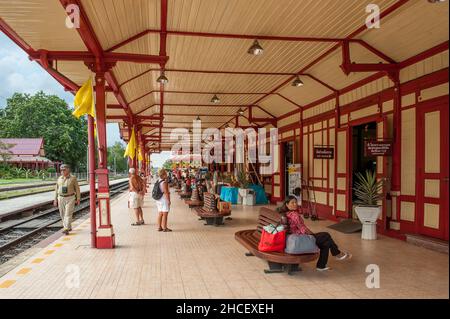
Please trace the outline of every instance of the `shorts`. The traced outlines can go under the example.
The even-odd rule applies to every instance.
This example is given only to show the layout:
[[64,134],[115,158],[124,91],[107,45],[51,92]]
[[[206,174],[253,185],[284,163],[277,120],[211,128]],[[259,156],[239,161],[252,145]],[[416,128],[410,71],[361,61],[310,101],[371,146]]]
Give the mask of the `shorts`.
[[169,212],[170,208],[170,205],[169,205],[167,200],[164,195],[163,196],[160,200],[156,200],[156,203],[158,212]]
[[129,199],[130,208],[136,209],[138,208],[142,208],[143,204],[143,197],[139,194],[135,192],[130,192]]

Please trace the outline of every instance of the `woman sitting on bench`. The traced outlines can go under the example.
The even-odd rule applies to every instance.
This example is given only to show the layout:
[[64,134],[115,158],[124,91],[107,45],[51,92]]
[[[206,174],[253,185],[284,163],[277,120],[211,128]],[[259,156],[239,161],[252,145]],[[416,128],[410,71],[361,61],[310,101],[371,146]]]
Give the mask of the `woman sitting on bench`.
[[331,249],[331,254],[336,257],[337,260],[341,260],[350,259],[352,255],[347,252],[341,252],[329,233],[325,232],[314,233],[306,227],[299,211],[297,200],[295,196],[288,196],[280,210],[282,224],[284,225],[288,233],[300,235],[306,234],[313,235],[316,239],[316,244],[320,250],[320,256],[317,263],[317,271],[326,271],[331,269],[327,264],[329,252]]

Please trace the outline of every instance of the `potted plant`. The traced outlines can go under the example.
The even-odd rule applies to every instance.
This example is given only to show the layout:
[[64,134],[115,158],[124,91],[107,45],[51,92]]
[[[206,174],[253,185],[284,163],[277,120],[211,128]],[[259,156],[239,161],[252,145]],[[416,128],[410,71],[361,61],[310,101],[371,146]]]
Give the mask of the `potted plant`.
[[354,189],[357,200],[355,200],[355,210],[357,215],[363,226],[362,233],[362,239],[372,240],[376,239],[376,223],[381,213],[381,207],[379,203],[382,197],[383,183],[381,180],[377,181],[376,173],[366,169],[365,174],[359,172],[355,174],[356,180]]

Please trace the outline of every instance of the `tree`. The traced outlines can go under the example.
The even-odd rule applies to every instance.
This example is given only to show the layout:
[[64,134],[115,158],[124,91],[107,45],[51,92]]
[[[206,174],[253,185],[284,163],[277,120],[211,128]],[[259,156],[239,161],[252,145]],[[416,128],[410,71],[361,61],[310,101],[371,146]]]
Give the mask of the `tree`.
[[7,99],[7,105],[4,109],[0,110],[0,137],[9,138],[44,138],[44,148],[46,153],[46,157],[53,161],[62,161],[69,164],[75,170],[86,166],[87,138],[87,120],[83,118],[78,120],[72,115],[72,111],[64,100],[54,95],[48,95],[41,91],[34,95],[15,93],[11,98]]
[[172,164],[173,164],[172,160],[166,160],[163,165],[163,168],[167,170],[172,170]]
[[[125,172],[126,172],[127,168],[127,158],[124,157],[125,150],[125,146],[120,142],[116,142],[113,146],[109,147],[108,148],[108,156],[107,160],[112,172],[115,168],[118,173]],[[114,157],[115,159],[116,166],[114,169]]]
[[10,154],[9,149],[14,145],[4,143],[0,141],[0,163],[5,162],[11,157],[11,152]]

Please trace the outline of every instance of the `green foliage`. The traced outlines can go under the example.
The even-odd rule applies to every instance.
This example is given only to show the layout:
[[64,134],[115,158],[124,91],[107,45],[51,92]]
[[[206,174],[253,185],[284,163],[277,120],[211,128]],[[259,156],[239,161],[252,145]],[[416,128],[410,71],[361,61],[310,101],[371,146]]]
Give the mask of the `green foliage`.
[[[121,143],[120,142],[116,142],[113,146],[109,147],[108,148],[108,159],[107,157],[108,164],[111,169],[113,172],[115,168],[118,173],[121,173],[126,172],[127,168],[127,158],[124,157],[125,150],[125,146]],[[115,162],[116,167],[114,167],[114,160]]]
[[7,138],[44,138],[44,148],[46,153],[46,157],[54,161],[62,161],[69,164],[75,170],[86,162],[87,142],[87,123],[86,119],[82,118],[78,120],[72,115],[72,111],[65,101],[54,95],[47,95],[41,91],[33,95],[19,93],[15,93],[11,98],[7,99],[7,105],[4,109],[0,110],[0,137]]
[[29,179],[36,178],[45,179],[49,177],[50,175],[48,170],[34,170],[22,168],[14,167],[10,165],[4,163],[0,163],[0,179]]
[[239,183],[239,187],[244,189],[249,187],[250,184],[248,179],[247,176],[246,172],[241,170],[237,172],[237,182]]
[[167,170],[172,170],[172,161],[170,160],[166,160],[163,165],[163,168]]
[[8,150],[12,147],[12,145],[4,143],[0,141],[0,162],[6,162],[11,156]]
[[381,199],[383,187],[383,180],[377,181],[376,173],[366,169],[365,174],[358,172],[355,175],[357,180],[354,189],[357,200],[354,202],[359,205],[372,206],[377,206],[380,199]]

